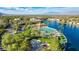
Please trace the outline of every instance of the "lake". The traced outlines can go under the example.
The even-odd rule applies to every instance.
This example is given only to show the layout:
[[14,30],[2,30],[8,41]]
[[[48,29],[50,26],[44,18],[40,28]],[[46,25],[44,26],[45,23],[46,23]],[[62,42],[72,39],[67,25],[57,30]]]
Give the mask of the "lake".
[[62,32],[66,37],[68,40],[67,46],[66,46],[65,50],[68,51],[79,51],[79,28],[74,27],[66,24],[62,26],[61,25],[61,24],[55,21],[53,22],[49,22],[48,26],[52,28],[58,29],[57,30]]

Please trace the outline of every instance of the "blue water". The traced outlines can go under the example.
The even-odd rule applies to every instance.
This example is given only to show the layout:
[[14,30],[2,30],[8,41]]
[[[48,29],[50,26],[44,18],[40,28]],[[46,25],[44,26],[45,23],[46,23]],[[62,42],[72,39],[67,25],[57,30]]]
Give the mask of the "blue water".
[[55,31],[55,29],[48,27],[43,27],[45,28],[40,28],[40,31],[51,32]]
[[62,26],[62,29],[60,28],[61,24],[59,24],[59,23],[55,21],[56,22],[50,22],[48,26],[52,28],[54,28],[61,31],[66,37],[68,40],[68,42],[66,48],[67,51],[79,51],[79,28],[74,27],[72,26],[66,25]]
[[42,22],[47,25],[49,23],[48,20],[43,20]]

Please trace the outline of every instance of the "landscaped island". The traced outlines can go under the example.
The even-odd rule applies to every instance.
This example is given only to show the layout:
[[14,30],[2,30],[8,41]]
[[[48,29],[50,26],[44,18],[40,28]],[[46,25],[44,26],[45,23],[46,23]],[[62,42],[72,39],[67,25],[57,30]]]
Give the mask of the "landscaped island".
[[66,37],[60,32],[53,28],[48,27],[48,23],[50,23],[46,21],[48,21],[48,17],[37,17],[39,16],[35,17],[19,16],[1,16],[0,19],[0,39],[1,43],[0,41],[1,50],[10,51],[64,51],[65,49],[65,48],[67,41]]

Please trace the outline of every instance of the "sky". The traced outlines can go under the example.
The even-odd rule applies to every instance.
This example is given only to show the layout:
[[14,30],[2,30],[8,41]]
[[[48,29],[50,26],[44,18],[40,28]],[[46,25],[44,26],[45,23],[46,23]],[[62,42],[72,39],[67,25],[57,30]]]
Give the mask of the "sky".
[[79,15],[79,7],[0,7],[0,13],[8,14],[19,15]]

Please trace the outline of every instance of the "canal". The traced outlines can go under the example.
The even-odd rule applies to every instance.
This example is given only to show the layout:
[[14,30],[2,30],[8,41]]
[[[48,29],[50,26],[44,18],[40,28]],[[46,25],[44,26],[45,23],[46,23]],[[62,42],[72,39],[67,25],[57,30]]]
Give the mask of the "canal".
[[71,26],[70,26],[66,24],[62,26],[61,25],[61,24],[55,21],[53,22],[49,22],[48,26],[52,28],[58,29],[57,30],[62,32],[66,37],[68,40],[67,46],[66,46],[65,50],[68,51],[79,51],[79,28],[78,28]]

